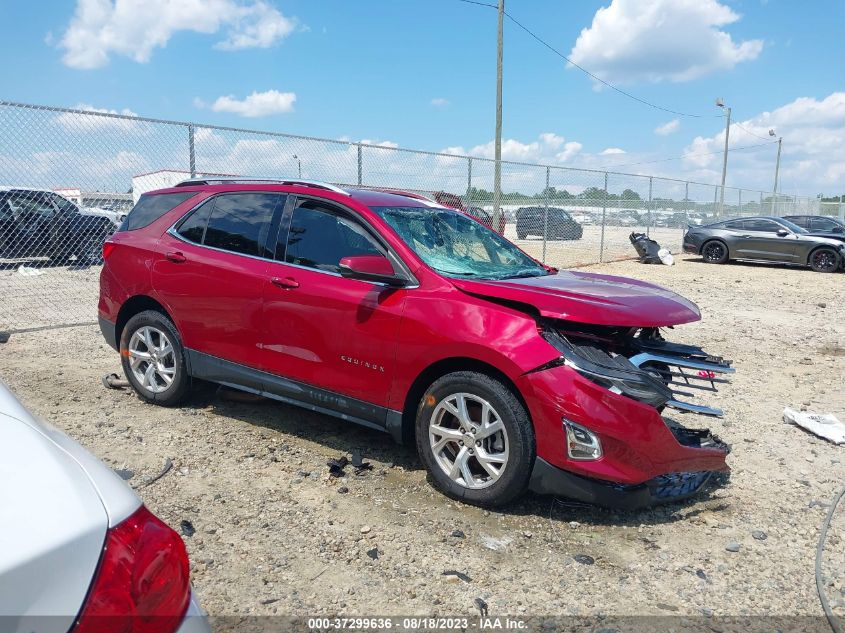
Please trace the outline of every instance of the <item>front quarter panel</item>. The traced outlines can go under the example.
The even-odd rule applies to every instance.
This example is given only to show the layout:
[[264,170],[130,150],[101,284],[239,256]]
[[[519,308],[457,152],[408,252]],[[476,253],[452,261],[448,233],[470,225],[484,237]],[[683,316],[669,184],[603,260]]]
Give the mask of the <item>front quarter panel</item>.
[[514,382],[524,373],[560,356],[539,334],[534,316],[522,311],[465,294],[446,282],[441,286],[427,290],[420,289],[408,295],[400,331],[396,374],[390,404],[392,409],[402,409],[405,396],[418,376],[428,367],[440,361],[461,358],[470,359],[491,365]]

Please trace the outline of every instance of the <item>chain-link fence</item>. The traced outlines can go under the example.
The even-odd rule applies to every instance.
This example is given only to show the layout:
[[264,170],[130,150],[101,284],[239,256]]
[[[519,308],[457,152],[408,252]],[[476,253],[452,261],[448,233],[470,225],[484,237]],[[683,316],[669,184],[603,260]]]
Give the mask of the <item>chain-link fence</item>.
[[497,213],[493,199],[494,160],[408,150],[388,144],[374,145],[214,126],[13,103],[0,103],[0,331],[95,321],[101,244],[113,232],[143,192],[170,186],[192,176],[295,177],[343,185],[398,189],[424,193],[442,204],[462,209],[503,234],[541,261],[562,268],[634,257],[628,235],[642,231],[676,252],[687,224],[703,224],[720,217],[767,214],[782,215],[819,213],[842,216],[843,204],[727,187],[721,208],[718,186],[655,177],[502,161],[502,199]]

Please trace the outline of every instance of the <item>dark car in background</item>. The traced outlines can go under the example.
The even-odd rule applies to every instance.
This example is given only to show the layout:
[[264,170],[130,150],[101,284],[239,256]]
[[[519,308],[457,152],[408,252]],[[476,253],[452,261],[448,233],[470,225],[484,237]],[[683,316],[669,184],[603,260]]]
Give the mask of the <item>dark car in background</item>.
[[552,207],[521,207],[516,212],[516,231],[519,239],[525,239],[530,236],[546,237],[553,240],[574,240],[581,239],[583,232],[582,226],[564,209]]
[[491,229],[504,236],[506,221],[504,210],[501,213],[496,227],[494,225],[492,214],[481,207],[473,206],[466,207],[462,199],[455,194],[442,191],[438,191],[433,194],[435,201],[439,204],[446,207],[461,211],[469,215]]
[[845,219],[837,217],[814,215],[790,215],[783,218],[812,233],[830,233],[845,234]]
[[95,263],[100,261],[102,244],[114,231],[116,227],[110,218],[87,212],[65,198],[51,191],[21,188],[3,187],[0,191],[0,258],[11,259],[46,257],[59,262],[75,257],[77,262]]
[[690,253],[700,254],[706,263],[724,264],[737,259],[776,262],[808,266],[817,272],[834,272],[840,269],[845,259],[845,243],[825,236],[813,235],[804,229],[783,218],[773,217],[750,217],[726,220],[703,226],[689,226],[683,240],[683,251]]

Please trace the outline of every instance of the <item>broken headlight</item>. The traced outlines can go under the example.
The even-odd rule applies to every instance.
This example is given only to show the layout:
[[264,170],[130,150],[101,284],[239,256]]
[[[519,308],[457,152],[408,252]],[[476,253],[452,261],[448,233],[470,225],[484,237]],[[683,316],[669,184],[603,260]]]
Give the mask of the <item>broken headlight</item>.
[[658,409],[664,406],[672,397],[672,393],[661,379],[635,366],[626,357],[619,355],[612,355],[594,344],[575,345],[554,330],[548,329],[542,333],[545,339],[562,354],[563,363],[570,367],[586,378],[616,393],[650,405]]

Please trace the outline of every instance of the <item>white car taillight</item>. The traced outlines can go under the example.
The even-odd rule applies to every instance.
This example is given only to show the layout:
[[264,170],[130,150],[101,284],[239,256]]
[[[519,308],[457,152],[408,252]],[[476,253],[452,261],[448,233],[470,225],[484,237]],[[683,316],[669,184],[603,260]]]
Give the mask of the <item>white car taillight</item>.
[[103,552],[91,587],[85,601],[73,633],[103,633],[107,631],[123,633],[171,633],[178,628],[187,610],[190,598],[189,565],[186,549],[179,535],[142,505],[135,513],[107,532]]

